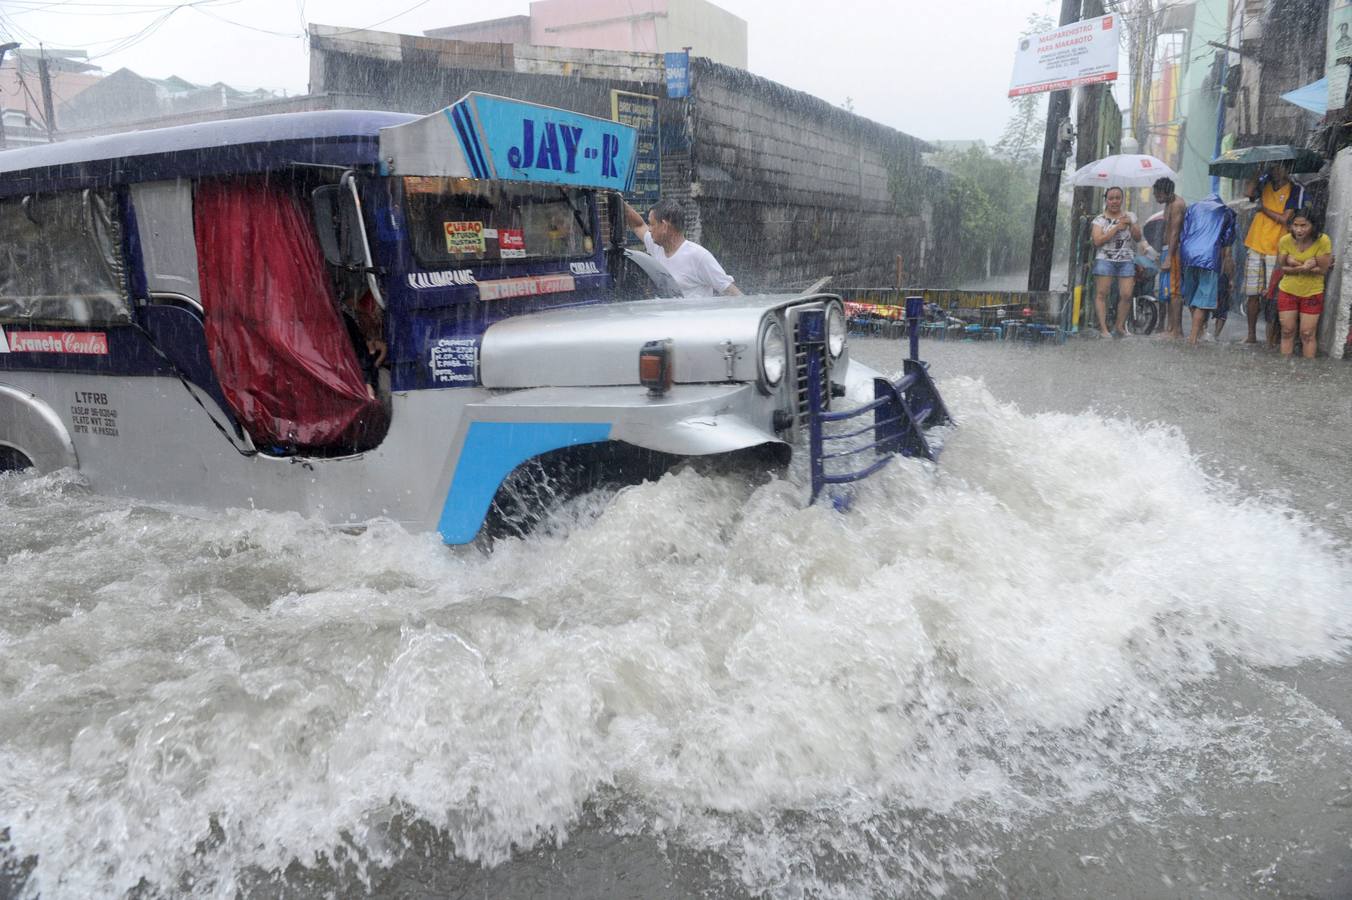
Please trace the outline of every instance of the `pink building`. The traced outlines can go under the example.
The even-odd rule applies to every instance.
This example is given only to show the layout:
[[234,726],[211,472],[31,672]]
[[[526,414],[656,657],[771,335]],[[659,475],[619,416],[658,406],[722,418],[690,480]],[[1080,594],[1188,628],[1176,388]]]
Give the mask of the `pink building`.
[[[37,50],[23,48],[6,54],[0,69],[0,112],[10,147],[46,138],[39,63],[43,53]],[[63,105],[87,88],[99,81],[101,74],[98,66],[84,62],[86,51],[64,50],[47,50],[46,54],[57,128],[63,125],[60,111]]]
[[530,4],[530,14],[429,30],[426,36],[459,40],[654,53],[674,51],[689,47],[692,54],[743,69],[747,68],[747,23],[706,0],[537,0]]

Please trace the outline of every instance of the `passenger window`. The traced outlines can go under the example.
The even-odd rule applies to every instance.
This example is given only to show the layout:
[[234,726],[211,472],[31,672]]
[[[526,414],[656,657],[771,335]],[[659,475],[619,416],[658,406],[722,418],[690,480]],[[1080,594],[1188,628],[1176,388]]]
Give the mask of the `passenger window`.
[[404,177],[403,182],[408,223],[416,260],[424,269],[437,269],[486,261],[584,258],[590,256],[594,247],[591,202],[587,192],[578,188],[437,177]]
[[83,326],[121,325],[131,321],[120,219],[112,193],[86,190],[53,194],[36,194],[0,201],[0,322]]

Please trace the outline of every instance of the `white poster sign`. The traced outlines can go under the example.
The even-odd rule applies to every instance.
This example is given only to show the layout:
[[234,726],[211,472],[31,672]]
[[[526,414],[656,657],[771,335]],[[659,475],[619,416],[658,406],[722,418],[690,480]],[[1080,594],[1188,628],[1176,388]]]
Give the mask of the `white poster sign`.
[[1352,0],[1335,0],[1330,4],[1327,37],[1327,50],[1325,70],[1328,81],[1327,110],[1339,109],[1343,107],[1349,79],[1349,66],[1345,63],[1340,64],[1338,60],[1352,58]]
[[1102,17],[1075,22],[1046,33],[1021,38],[1017,47],[1009,96],[1015,97],[1027,94],[1067,89],[1082,85],[1113,81],[1118,77],[1119,45],[1118,16],[1107,15]]

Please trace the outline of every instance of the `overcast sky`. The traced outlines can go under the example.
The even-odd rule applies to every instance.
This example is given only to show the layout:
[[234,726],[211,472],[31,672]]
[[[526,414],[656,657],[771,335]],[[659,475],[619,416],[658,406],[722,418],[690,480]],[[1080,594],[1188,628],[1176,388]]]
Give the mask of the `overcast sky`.
[[[866,0],[826,3],[819,0],[715,0],[720,6],[748,21],[750,70],[839,105],[852,98],[855,112],[925,139],[997,139],[1010,112],[1007,94],[1017,37],[1031,12],[1057,13],[1060,5],[1044,0]],[[303,22],[419,34],[431,28],[529,12],[527,0],[503,0],[474,4],[457,0],[228,0],[0,0],[0,36],[32,46],[39,40],[52,47],[86,49],[108,73],[125,66],[151,78],[177,75],[199,84],[221,81],[243,88],[263,87],[295,94],[307,89],[308,61]]]

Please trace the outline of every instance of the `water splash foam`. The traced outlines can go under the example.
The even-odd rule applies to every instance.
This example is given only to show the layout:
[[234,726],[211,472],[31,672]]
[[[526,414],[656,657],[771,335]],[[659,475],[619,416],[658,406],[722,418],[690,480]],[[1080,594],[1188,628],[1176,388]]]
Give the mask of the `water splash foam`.
[[850,515],[803,506],[800,484],[685,472],[562,509],[548,534],[500,542],[490,556],[379,522],[355,536],[288,515],[238,511],[203,520],[86,495],[70,475],[0,480],[7,617],[0,627],[0,819],[16,857],[37,856],[28,888],[49,897],[119,895],[145,879],[167,891],[230,896],[255,873],[357,858],[356,884],[405,853],[390,823],[416,819],[448,836],[461,859],[497,865],[521,848],[564,841],[583,818],[713,854],[740,889],[785,894],[940,892],[990,863],[989,835],[1045,813],[1104,800],[1142,816],[1190,779],[1190,761],[1234,736],[1231,722],[1195,714],[1187,694],[1225,664],[1257,668],[1339,657],[1352,630],[1344,594],[1352,569],[1346,549],[1292,511],[1243,497],[1204,473],[1177,430],[1085,415],[1027,415],[994,401],[979,383],[954,378],[943,389],[962,418],[940,464],[896,463],[861,491]]

